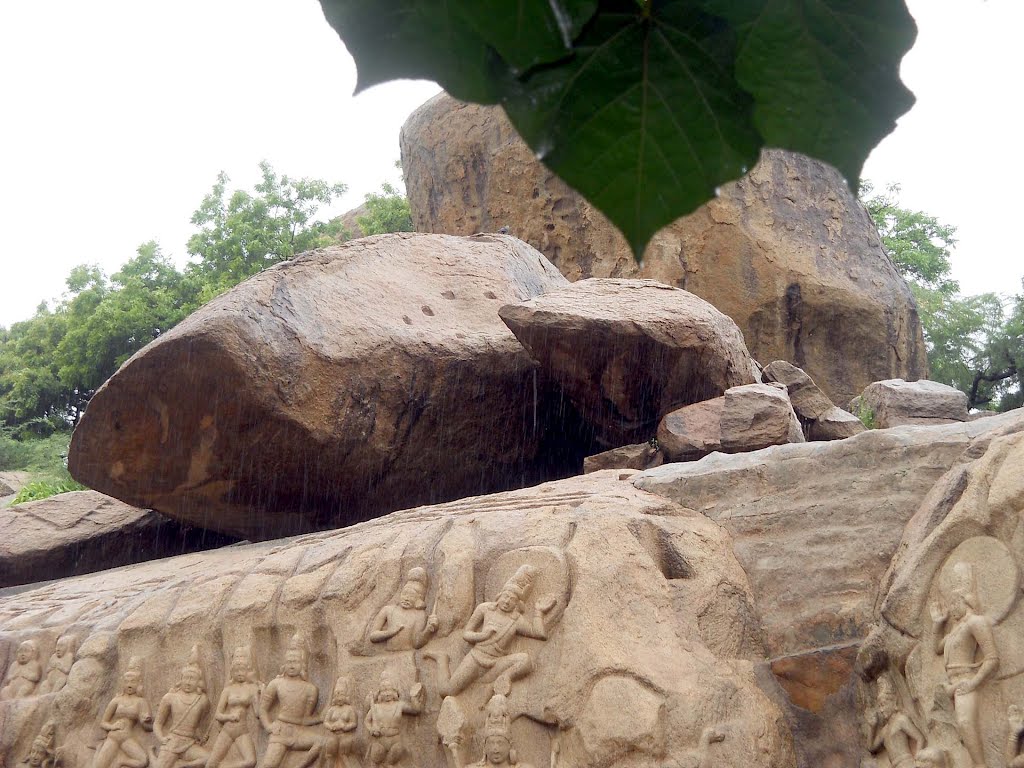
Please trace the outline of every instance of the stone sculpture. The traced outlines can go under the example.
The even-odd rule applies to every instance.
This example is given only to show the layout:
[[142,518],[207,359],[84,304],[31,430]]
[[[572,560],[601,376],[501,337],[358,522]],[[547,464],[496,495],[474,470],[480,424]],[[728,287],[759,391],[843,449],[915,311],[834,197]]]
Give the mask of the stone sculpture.
[[408,753],[408,748],[403,737],[403,721],[406,716],[418,715],[423,711],[424,699],[424,692],[421,684],[415,683],[410,690],[408,699],[403,700],[396,678],[388,669],[381,674],[378,690],[369,698],[365,724],[369,739],[367,758],[373,768],[397,765]]
[[40,684],[38,691],[41,694],[57,692],[65,686],[74,660],[77,642],[75,637],[71,635],[64,635],[57,639],[54,652],[48,661],[45,673],[45,677]]
[[[278,768],[290,754],[304,755],[290,768],[306,768],[315,764],[323,751],[324,738],[316,727],[321,721],[315,714],[319,693],[317,686],[308,680],[308,654],[299,635],[295,635],[290,642],[280,674],[267,685],[260,702],[259,719],[269,736],[269,742],[262,766],[266,768]],[[276,716],[272,717],[271,712],[276,703]]]
[[439,626],[438,618],[434,615],[427,616],[425,604],[427,585],[427,572],[423,568],[417,567],[411,569],[394,605],[386,606],[379,611],[372,622],[369,637],[372,643],[384,643],[388,651],[398,651],[420,649],[433,637]]
[[149,763],[149,757],[142,744],[142,733],[153,729],[153,719],[150,706],[143,694],[142,682],[143,678],[141,660],[132,656],[123,675],[120,691],[109,703],[98,725],[107,733],[96,752],[91,768],[145,768]]
[[42,669],[38,659],[39,652],[37,644],[32,640],[26,640],[19,645],[14,661],[8,669],[4,685],[0,690],[0,700],[24,698],[34,694],[42,677]]
[[340,676],[335,684],[330,704],[324,715],[323,724],[328,733],[324,749],[326,768],[354,768],[358,765],[354,758],[356,751],[356,732],[358,725],[358,715],[352,703],[352,679]]
[[528,652],[512,652],[512,644],[517,636],[547,640],[546,616],[555,605],[555,599],[548,596],[539,601],[533,615],[526,616],[524,601],[531,589],[535,576],[534,566],[522,565],[504,586],[494,602],[484,602],[477,606],[465,627],[463,638],[472,646],[452,674],[448,656],[441,652],[424,653],[424,658],[435,659],[438,667],[438,689],[444,696],[457,695],[485,673],[491,672],[496,675],[495,689],[508,688],[511,681],[521,678],[530,672],[532,665]]
[[257,760],[255,744],[251,732],[252,719],[259,716],[262,687],[256,678],[250,646],[240,646],[234,650],[231,660],[230,676],[220,696],[214,718],[220,724],[220,729],[212,745],[205,768],[218,768],[233,746],[242,758],[231,768],[255,768]]
[[957,730],[975,768],[985,768],[984,750],[979,721],[978,688],[997,671],[999,659],[992,632],[993,620],[981,613],[974,583],[973,569],[970,563],[958,562],[953,567],[953,574],[956,581],[950,595],[950,605],[947,611],[936,601],[929,606],[935,637],[935,653],[942,654],[948,682],[943,689],[952,698]]
[[210,703],[205,691],[198,647],[193,646],[188,663],[181,669],[179,681],[161,700],[153,726],[160,743],[159,751],[156,761],[156,768],[204,768],[210,753],[200,745],[201,739],[198,731],[210,708]]
[[915,761],[915,754],[924,745],[925,737],[907,715],[900,710],[896,689],[892,682],[886,675],[878,679],[877,690],[877,707],[870,713],[869,722],[872,732],[869,741],[869,750],[874,753],[884,748],[893,768],[911,768]]
[[1007,768],[1024,768],[1024,712],[1019,705],[1009,705],[1007,713],[1007,720],[1008,730],[1005,756]]
[[928,747],[918,751],[914,764],[915,768],[948,768],[948,760],[946,751],[936,747]]
[[511,768],[516,765],[520,768],[533,768],[528,764],[519,762],[511,737],[511,719],[509,714],[507,697],[502,693],[495,693],[488,702],[482,732],[483,740],[483,758],[474,764],[474,768]]
[[57,762],[56,751],[56,722],[50,719],[43,726],[39,734],[33,741],[28,756],[19,764],[33,768],[54,768]]

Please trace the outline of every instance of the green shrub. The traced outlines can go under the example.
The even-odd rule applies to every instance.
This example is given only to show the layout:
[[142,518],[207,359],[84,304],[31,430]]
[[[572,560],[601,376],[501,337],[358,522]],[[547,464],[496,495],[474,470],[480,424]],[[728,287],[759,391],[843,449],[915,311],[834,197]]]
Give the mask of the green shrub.
[[63,493],[74,491],[85,490],[86,487],[69,478],[55,478],[32,481],[23,487],[12,501],[10,507],[26,502],[40,500]]

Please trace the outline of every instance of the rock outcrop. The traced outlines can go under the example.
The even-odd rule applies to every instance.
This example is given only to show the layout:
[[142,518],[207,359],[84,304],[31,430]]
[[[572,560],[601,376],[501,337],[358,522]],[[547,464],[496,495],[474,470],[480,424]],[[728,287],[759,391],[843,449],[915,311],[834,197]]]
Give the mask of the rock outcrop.
[[927,380],[909,382],[899,379],[874,382],[850,403],[850,410],[855,413],[864,413],[878,429],[911,424],[940,424],[967,421],[969,401],[965,393],[947,385]]
[[802,428],[783,385],[749,384],[728,389],[723,396],[684,407],[668,414],[662,419],[657,432],[657,442],[669,461],[691,461],[716,451],[731,453],[756,451],[770,446],[805,442]]
[[679,407],[718,396],[732,387],[756,382],[757,372],[735,323],[704,300],[690,293],[647,280],[591,279],[572,284],[518,304],[502,307],[498,314],[538,363],[545,376],[556,383],[587,424],[592,426],[600,444],[614,447],[652,438],[663,415]]
[[401,135],[402,163],[415,227],[420,231],[462,234],[497,230],[503,226],[544,253],[571,280],[592,277],[648,277],[689,291],[712,303],[736,322],[756,360],[787,360],[805,369],[834,402],[847,403],[873,380],[897,377],[913,380],[927,373],[926,353],[914,299],[885,253],[871,219],[836,171],[807,157],[768,149],[745,179],[723,186],[718,198],[661,231],[647,248],[642,267],[635,263],[624,239],[603,216],[535,159],[499,108],[461,104],[442,93],[419,108],[408,118]]
[[1024,697],[1024,606],[1021,602],[1024,523],[1024,430],[1018,429],[999,436],[973,450],[970,461],[952,470],[934,489],[909,522],[881,589],[874,630],[859,654],[859,670],[865,682],[862,692],[862,721],[879,768],[902,765],[916,758],[918,765],[940,765],[953,768],[1020,766],[1024,754],[1022,706]]
[[498,235],[467,238],[433,235],[402,234],[372,237],[309,253],[268,269],[211,302],[131,358],[94,396],[70,443],[69,469],[83,484],[132,504],[211,529],[254,539],[343,524],[408,506],[515,486],[576,471],[584,453],[564,463],[542,452],[545,405],[536,386],[534,362],[498,317],[498,308],[567,284],[542,255],[515,238]]
[[720,523],[732,535],[736,556],[747,574],[764,628],[769,674],[781,688],[779,699],[788,706],[801,768],[824,765],[858,768],[866,755],[855,671],[857,653],[872,629],[878,588],[893,558],[906,550],[904,527],[917,538],[926,541],[929,530],[911,521],[934,525],[963,484],[963,467],[1003,435],[1024,433],[1024,410],[973,422],[867,431],[844,441],[776,446],[756,453],[714,454],[696,462],[664,465],[635,476],[634,485],[686,505]]
[[863,432],[866,428],[859,418],[833,404],[805,371],[785,361],[774,361],[763,368],[763,377],[768,381],[773,381],[786,387],[790,400],[808,439],[813,441],[844,439]]
[[[488,735],[518,750],[519,765],[791,767],[794,759],[788,729],[779,709],[759,688],[752,662],[761,657],[761,641],[746,579],[720,526],[659,496],[637,490],[618,472],[605,472],[513,492],[402,512],[344,530],[187,556],[60,582],[0,600],[0,669],[4,669],[0,754],[22,761],[41,731],[64,768],[88,768],[94,755],[155,749],[159,740],[143,727],[145,713],[155,713],[157,736],[176,723],[170,747],[199,758],[217,745],[256,744],[261,766],[274,748],[295,765],[315,752],[378,766],[405,752],[422,768],[478,764]],[[262,707],[278,732],[268,743],[252,711]],[[203,744],[215,706],[225,718],[237,713],[239,726],[217,725]],[[125,723],[112,735],[96,726],[116,710]],[[54,683],[41,692],[37,681],[53,672]],[[314,725],[286,725],[300,715]]]
[[138,509],[94,491],[76,491],[0,509],[0,588],[79,575],[114,567],[222,546],[235,542],[234,538],[183,525],[153,511]]

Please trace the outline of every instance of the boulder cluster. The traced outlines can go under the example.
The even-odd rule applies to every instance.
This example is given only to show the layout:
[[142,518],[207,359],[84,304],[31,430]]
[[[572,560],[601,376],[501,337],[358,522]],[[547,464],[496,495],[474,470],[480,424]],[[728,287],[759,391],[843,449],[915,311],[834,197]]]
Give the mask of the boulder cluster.
[[927,380],[923,340],[913,298],[891,264],[866,214],[834,171],[804,157],[775,151],[707,206],[665,229],[637,265],[609,223],[530,156],[498,109],[467,106],[441,95],[413,114],[401,134],[403,162],[417,232],[368,237],[306,253],[265,271],[217,298],[134,356],[95,394],[74,435],[68,463],[73,476],[94,490],[0,510],[0,762],[42,768],[200,767],[607,768],[1010,766],[1024,760],[1024,719],[1006,708],[1024,701],[1024,611],[1021,607],[1024,411],[978,418],[961,392]]

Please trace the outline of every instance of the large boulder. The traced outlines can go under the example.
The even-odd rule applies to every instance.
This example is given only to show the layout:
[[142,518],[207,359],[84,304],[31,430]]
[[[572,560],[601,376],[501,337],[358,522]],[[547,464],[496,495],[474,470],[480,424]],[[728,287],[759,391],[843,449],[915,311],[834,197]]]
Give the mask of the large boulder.
[[556,382],[586,422],[594,427],[599,444],[617,446],[652,438],[663,415],[679,407],[715,397],[732,387],[755,382],[757,373],[738,328],[733,321],[696,295],[649,280],[588,279],[551,291],[525,302],[500,308],[500,317],[537,361],[545,375]]
[[834,402],[846,403],[872,381],[896,377],[916,380],[927,373],[926,353],[914,298],[885,253],[870,217],[835,170],[809,158],[777,150],[765,150],[759,163],[744,179],[722,186],[718,198],[665,228],[649,245],[641,267],[634,261],[625,240],[605,218],[540,163],[515,132],[500,108],[462,104],[442,93],[411,114],[401,133],[402,164],[414,222],[417,231],[468,234],[506,227],[545,254],[571,280],[592,277],[648,277],[689,291],[707,300],[736,321],[753,356],[760,361],[785,359],[805,369]]
[[237,540],[220,534],[183,525],[156,512],[136,508],[94,491],[87,490],[60,494],[49,498],[0,509],[0,588],[79,575],[113,567],[223,546]]
[[536,365],[498,316],[498,308],[567,284],[542,255],[516,238],[498,235],[467,238],[437,235],[400,234],[371,237],[305,254],[263,272],[214,300],[135,355],[95,394],[72,439],[69,458],[70,472],[90,488],[204,527],[256,539],[346,523],[418,503],[455,498],[576,471],[583,454],[561,463],[542,452],[545,405],[535,384]]
[[[247,704],[259,690],[275,719],[274,697],[308,695],[317,719],[354,717],[358,727],[338,743],[344,763],[355,764],[369,751],[376,757],[398,743],[423,768],[472,765],[482,760],[484,734],[509,735],[523,766],[642,766],[791,768],[794,759],[788,728],[780,710],[759,687],[752,662],[762,657],[749,585],[720,526],[659,496],[637,490],[617,472],[603,472],[514,492],[405,511],[355,527],[289,540],[234,547],[63,581],[0,600],[0,668],[22,688],[1,705],[0,753],[15,762],[24,759],[48,718],[55,724],[51,748],[65,768],[87,768],[104,734],[96,723],[132,673],[156,718],[161,700],[180,727],[173,747],[188,746],[191,694],[175,688],[194,662],[214,704],[237,675],[230,693],[246,727],[258,728]],[[286,727],[284,744],[323,743],[329,734],[324,726]],[[54,694],[23,683],[33,664],[57,670]],[[406,706],[394,729],[381,688],[392,686]],[[74,663],[63,675],[51,655],[60,638]],[[140,748],[155,748],[157,737],[137,727],[130,734]],[[284,765],[297,766],[309,750],[296,745]],[[269,745],[261,732],[255,739],[261,766]],[[122,716],[131,719],[139,700],[126,698]],[[197,723],[200,740],[213,720],[208,712]],[[339,695],[349,704],[348,712],[327,709]]]
[[670,461],[691,461],[716,451],[731,453],[756,451],[770,446],[805,442],[801,426],[784,387],[758,383],[729,388],[721,397],[687,406],[667,414],[660,424],[657,433],[658,444]]
[[872,382],[862,393],[850,403],[850,411],[864,414],[878,429],[910,424],[940,424],[968,420],[969,398],[964,392],[939,382],[923,381],[908,382],[901,379]]
[[863,432],[866,428],[856,416],[834,405],[806,372],[786,361],[774,361],[762,369],[765,380],[776,382],[786,387],[794,410],[800,421],[809,440],[827,440],[844,439]]
[[855,670],[858,653],[877,619],[875,601],[892,559],[906,550],[904,529],[912,519],[922,521],[913,539],[928,542],[930,530],[963,488],[963,467],[1005,434],[1024,434],[1024,409],[983,420],[939,426],[907,426],[886,430],[869,430],[844,441],[782,445],[755,452],[730,455],[716,453],[695,462],[663,465],[635,476],[634,485],[697,510],[721,524],[732,535],[736,556],[748,575],[764,627],[768,677],[780,686],[778,700],[786,705],[795,730],[799,767],[859,768],[867,757]]

